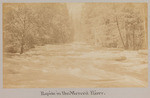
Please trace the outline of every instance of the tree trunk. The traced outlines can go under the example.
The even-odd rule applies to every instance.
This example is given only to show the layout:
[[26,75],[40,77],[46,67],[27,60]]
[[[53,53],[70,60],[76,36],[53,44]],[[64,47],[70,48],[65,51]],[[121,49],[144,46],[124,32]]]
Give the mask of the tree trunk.
[[126,47],[124,48],[129,49],[129,34],[126,33]]
[[22,43],[21,48],[20,54],[23,54],[24,50],[24,45]]
[[135,30],[134,32],[135,27],[133,27],[133,50],[135,50]]
[[133,32],[133,50],[135,50],[135,46],[134,35],[134,30]]
[[125,45],[126,43],[125,47],[128,51],[129,48],[129,35],[128,31],[129,33],[127,23],[125,23],[126,36],[126,41]]
[[116,15],[116,17],[117,26],[119,33],[120,37],[124,48],[125,48],[125,46],[121,33],[119,26],[118,20]]
[[21,44],[20,54],[23,54],[24,52],[24,35],[22,35]]

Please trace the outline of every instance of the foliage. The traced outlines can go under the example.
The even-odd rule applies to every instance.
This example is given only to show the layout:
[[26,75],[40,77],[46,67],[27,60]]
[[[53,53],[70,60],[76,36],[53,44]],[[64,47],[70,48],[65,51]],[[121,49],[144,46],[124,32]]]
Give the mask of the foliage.
[[86,29],[84,29],[85,34],[89,35],[87,38],[87,42],[88,42],[97,46],[112,48],[117,48],[131,49],[135,50],[142,49],[146,47],[147,47],[146,40],[144,39],[148,36],[146,34],[147,32],[145,28],[145,17],[147,17],[145,13],[142,12],[147,10],[143,7],[145,5],[143,4],[128,4],[124,3],[124,4],[109,3],[105,4],[101,3],[95,3],[89,4],[91,3],[86,3],[83,10],[83,17],[82,17],[84,28],[88,28]]
[[20,52],[21,55],[23,52],[35,47],[35,45],[55,44],[57,43],[58,44],[70,42],[72,38],[70,21],[69,21],[67,9],[65,4],[51,3],[49,4],[32,4],[32,7],[31,4],[6,4],[4,5],[4,9],[5,11],[3,12],[4,16],[4,23],[3,21],[4,27],[3,26],[4,34],[4,47],[6,51],[11,52]]

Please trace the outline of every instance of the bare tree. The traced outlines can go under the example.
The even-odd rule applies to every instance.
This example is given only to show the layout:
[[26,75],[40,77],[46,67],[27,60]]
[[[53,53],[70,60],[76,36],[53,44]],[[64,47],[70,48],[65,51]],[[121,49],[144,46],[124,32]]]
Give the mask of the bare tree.
[[[29,9],[24,5],[22,6],[16,7],[16,8],[11,10],[11,12],[7,13],[10,15],[7,15],[6,19],[9,19],[6,22],[5,28],[4,28],[9,34],[10,35],[11,35],[13,39],[17,39],[16,40],[20,46],[19,45],[20,49],[20,54],[24,53],[25,44],[26,46],[30,46],[32,45],[31,41],[32,41],[31,35],[32,37],[33,31],[32,33],[33,29],[34,23],[33,25],[34,16],[32,12],[31,13],[31,9]],[[29,38],[30,36],[30,40]]]

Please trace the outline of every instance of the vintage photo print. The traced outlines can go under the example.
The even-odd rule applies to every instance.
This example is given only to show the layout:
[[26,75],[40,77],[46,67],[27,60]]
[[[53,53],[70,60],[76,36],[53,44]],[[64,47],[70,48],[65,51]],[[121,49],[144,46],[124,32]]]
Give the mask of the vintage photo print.
[[[30,2],[29,0],[22,2],[17,1],[13,2],[4,0],[1,3],[1,11],[0,15],[1,19],[1,29],[0,34],[1,40],[1,56],[0,60],[1,64],[0,77],[1,86],[0,90],[1,96],[20,96],[19,94],[33,95],[35,98],[67,96],[88,96],[87,98],[94,96],[107,98],[111,96],[118,98],[122,96],[117,94],[124,94],[130,98],[142,98],[141,96],[145,96],[144,98],[148,98],[149,83],[148,78],[148,39],[149,15],[148,10],[149,4],[148,0],[136,2],[126,2],[125,0],[117,2],[110,0],[107,2],[94,1],[76,2],[71,2],[66,0],[62,1],[57,0],[57,3],[53,0],[34,2]],[[26,95],[22,98],[26,98]]]
[[147,3],[3,3],[3,87],[6,88],[72,88],[88,88],[95,87],[93,88],[110,87],[148,87],[148,44],[147,21]]

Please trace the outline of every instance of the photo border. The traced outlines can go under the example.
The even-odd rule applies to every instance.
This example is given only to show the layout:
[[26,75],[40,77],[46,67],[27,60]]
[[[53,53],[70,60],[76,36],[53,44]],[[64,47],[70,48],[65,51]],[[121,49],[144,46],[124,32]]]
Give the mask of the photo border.
[[[150,80],[148,79],[148,87],[139,88],[133,87],[135,88],[21,88],[13,89],[3,88],[3,46],[2,48],[3,44],[2,21],[2,3],[44,3],[61,2],[116,2],[125,3],[129,2],[138,3],[148,3],[148,43],[150,43],[150,33],[149,35],[150,27],[150,0],[1,0],[0,3],[0,98],[45,98],[45,97],[64,98],[69,97],[73,98],[77,97],[82,98],[84,97],[89,98],[99,98],[97,97],[106,98],[150,98]],[[45,96],[41,96],[41,91],[54,91],[52,92],[61,91],[91,91],[89,90],[94,90],[103,92],[106,94],[104,95],[81,95],[73,95],[69,96],[63,95],[59,96],[57,95]],[[150,64],[150,44],[148,44],[148,77],[150,76],[150,68],[149,70]]]

